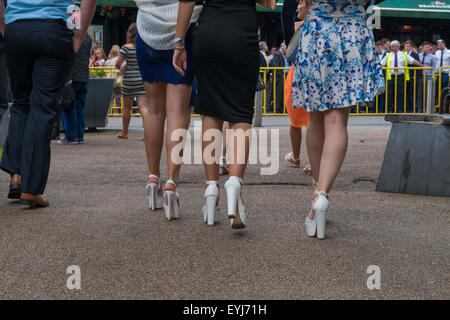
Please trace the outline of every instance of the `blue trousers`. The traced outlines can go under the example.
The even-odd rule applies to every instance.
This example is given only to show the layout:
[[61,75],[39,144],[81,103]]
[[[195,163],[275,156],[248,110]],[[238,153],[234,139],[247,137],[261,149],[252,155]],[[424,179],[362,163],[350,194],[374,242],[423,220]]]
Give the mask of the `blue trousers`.
[[74,104],[72,110],[62,110],[62,117],[65,133],[66,138],[79,138],[84,137],[85,125],[85,103],[88,90],[88,84],[85,82],[79,82],[73,81],[74,100]]

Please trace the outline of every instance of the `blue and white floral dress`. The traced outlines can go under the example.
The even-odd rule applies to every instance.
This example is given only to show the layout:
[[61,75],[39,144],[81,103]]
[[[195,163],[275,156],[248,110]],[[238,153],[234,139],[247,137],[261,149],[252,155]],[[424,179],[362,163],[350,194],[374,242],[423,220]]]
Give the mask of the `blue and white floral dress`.
[[313,0],[311,7],[300,33],[299,48],[295,64],[295,71],[293,83],[293,108],[303,107],[309,112],[329,110],[353,106],[358,103],[367,104],[374,100],[376,95],[383,90],[385,84],[381,67],[376,57],[375,44],[372,30],[366,25],[366,14],[364,6],[364,0]]

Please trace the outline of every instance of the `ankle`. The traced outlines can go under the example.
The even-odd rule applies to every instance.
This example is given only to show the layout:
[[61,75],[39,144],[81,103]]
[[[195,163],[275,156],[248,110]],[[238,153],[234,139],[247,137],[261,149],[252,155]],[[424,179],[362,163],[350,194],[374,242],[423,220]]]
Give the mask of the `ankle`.
[[174,178],[168,178],[168,179],[164,187],[164,190],[167,191],[176,191],[178,184],[178,180]]

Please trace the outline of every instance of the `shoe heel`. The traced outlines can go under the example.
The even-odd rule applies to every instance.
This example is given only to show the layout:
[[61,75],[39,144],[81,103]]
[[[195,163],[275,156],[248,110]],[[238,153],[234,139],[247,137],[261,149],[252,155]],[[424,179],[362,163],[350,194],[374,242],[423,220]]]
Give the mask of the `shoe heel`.
[[317,227],[317,238],[319,239],[323,239],[325,238],[326,224],[326,217],[327,209],[317,209],[315,211]]
[[327,198],[328,194],[322,191],[319,191],[315,193],[319,196],[316,202],[313,206],[313,208],[315,212],[315,217],[317,229],[317,238],[320,239],[324,239],[325,237],[325,229],[326,225],[327,213],[329,206],[329,202]]
[[166,191],[165,194],[166,199],[168,204],[164,206],[166,218],[170,221],[178,218],[178,210],[176,194],[174,191]]
[[20,199],[21,190],[21,186],[19,185],[11,185],[8,195],[8,198],[11,199],[17,200]]
[[206,221],[205,221],[208,225],[213,226],[214,224],[215,215],[217,210],[217,196],[210,196],[206,197],[206,208],[207,214],[205,215],[206,217]]
[[226,189],[227,197],[228,213],[228,217],[231,219],[237,218],[236,217],[238,203],[238,200],[240,196],[240,187],[234,186],[229,186]]
[[155,211],[156,209],[156,199],[157,185],[155,184],[149,184],[148,187],[149,199],[148,197],[149,202],[149,206],[152,211]]

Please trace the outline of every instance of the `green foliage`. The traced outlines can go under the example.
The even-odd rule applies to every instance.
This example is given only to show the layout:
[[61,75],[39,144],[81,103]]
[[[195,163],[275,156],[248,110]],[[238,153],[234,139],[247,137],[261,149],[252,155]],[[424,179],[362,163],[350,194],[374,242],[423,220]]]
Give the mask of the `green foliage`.
[[105,71],[103,70],[94,70],[90,72],[90,78],[106,78],[107,75]]

